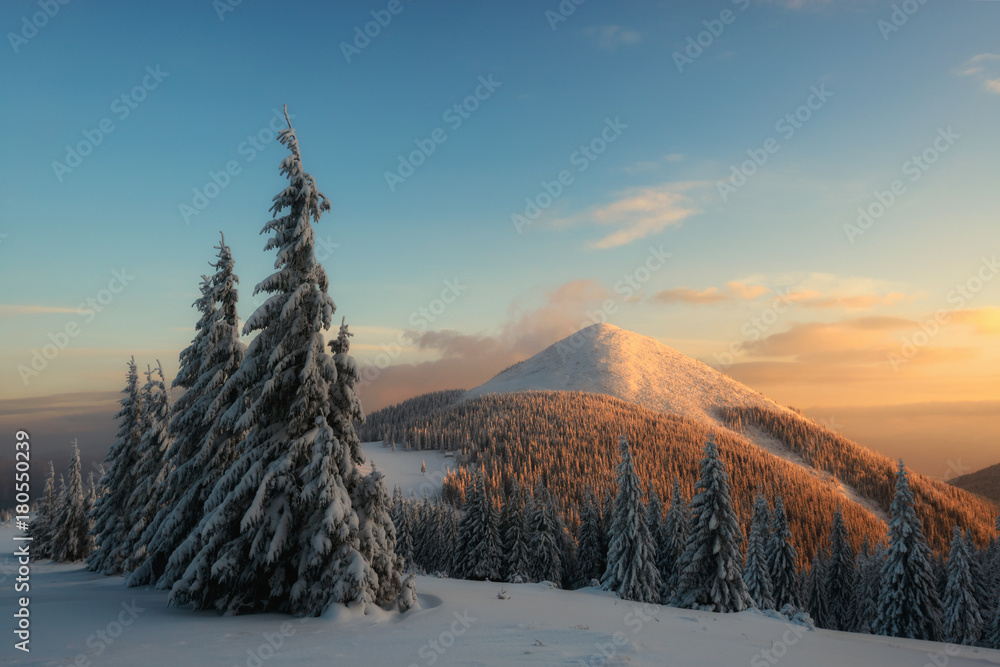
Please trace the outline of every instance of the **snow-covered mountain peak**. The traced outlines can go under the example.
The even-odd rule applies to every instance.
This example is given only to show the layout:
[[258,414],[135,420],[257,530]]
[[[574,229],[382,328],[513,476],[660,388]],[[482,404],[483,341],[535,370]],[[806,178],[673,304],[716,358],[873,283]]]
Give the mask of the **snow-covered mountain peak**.
[[598,323],[580,330],[530,358],[512,366],[482,385],[468,392],[468,398],[482,395],[536,390],[577,391],[608,395],[658,411],[676,414],[700,421],[717,424],[716,408],[727,406],[760,406],[779,411],[785,410],[766,397],[701,362],[687,356],[653,338],[608,324]]

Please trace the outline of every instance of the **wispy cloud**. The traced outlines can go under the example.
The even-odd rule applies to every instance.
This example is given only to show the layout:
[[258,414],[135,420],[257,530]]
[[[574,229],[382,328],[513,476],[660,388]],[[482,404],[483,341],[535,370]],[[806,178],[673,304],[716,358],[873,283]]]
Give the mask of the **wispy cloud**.
[[675,163],[683,161],[685,156],[680,153],[670,153],[656,160],[643,160],[627,166],[622,169],[625,173],[633,174],[650,172],[658,169],[665,163]]
[[678,226],[687,218],[700,212],[685,193],[694,188],[709,185],[703,182],[680,182],[656,187],[636,188],[617,193],[617,199],[610,204],[592,208],[579,214],[555,221],[555,227],[565,227],[586,224],[617,229],[588,245],[593,248],[602,249],[617,247],[660,232],[669,226]]
[[983,53],[975,56],[966,61],[960,66],[954,69],[953,73],[958,76],[978,78],[987,92],[1000,95],[1000,58],[1000,54]]
[[640,43],[642,39],[641,33],[632,30],[628,30],[618,25],[605,25],[601,26],[594,26],[584,30],[584,34],[594,39],[598,47],[604,50],[613,51],[622,46],[628,46]]

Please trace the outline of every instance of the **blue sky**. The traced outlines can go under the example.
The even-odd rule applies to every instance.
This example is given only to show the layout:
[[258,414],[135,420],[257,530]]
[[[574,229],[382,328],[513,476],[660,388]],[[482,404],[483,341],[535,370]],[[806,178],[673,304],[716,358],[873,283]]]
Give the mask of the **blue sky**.
[[[727,371],[778,400],[818,411],[931,402],[1000,400],[999,287],[989,282],[959,306],[946,300],[956,283],[967,281],[998,248],[996,168],[1000,139],[1000,2],[929,0],[888,33],[894,10],[890,2],[584,2],[552,28],[559,2],[435,3],[401,0],[387,25],[348,61],[342,48],[391,2],[288,3],[246,0],[221,14],[210,0],[161,4],[68,2],[37,31],[25,30],[40,4],[17,0],[1,8],[5,128],[0,235],[2,400],[118,390],[128,354],[148,363],[159,356],[170,374],[191,334],[197,285],[221,229],[233,248],[248,316],[253,285],[272,268],[258,233],[281,183],[277,168],[284,150],[272,141],[250,150],[248,136],[266,137],[274,111],[287,103],[302,143],[304,162],[334,206],[316,229],[339,310],[356,329],[355,352],[364,363],[394,343],[452,279],[463,285],[462,294],[409,343],[369,388],[369,407],[426,389],[470,385],[579,327],[605,299],[615,301],[611,322],[652,336],[712,364],[729,349],[737,352]],[[953,316],[899,370],[887,361],[939,307]],[[542,214],[519,234],[510,220],[566,169],[573,179]],[[844,227],[898,179],[905,188],[881,218],[850,242]],[[779,148],[724,202],[718,184],[771,137]],[[439,128],[446,138],[404,182],[390,189],[385,175]],[[36,377],[18,372],[50,338],[75,322],[80,331]],[[672,255],[628,300],[613,285],[645,263],[652,246]],[[239,170],[197,216],[180,211],[231,161]],[[90,321],[76,307],[99,294],[121,269],[134,278]],[[766,311],[780,292],[797,305],[750,340],[745,325]],[[940,131],[954,137],[916,181],[903,169],[912,156],[932,149]],[[808,102],[814,89],[828,92],[789,137],[775,123]],[[620,129],[601,154],[580,163],[580,148],[598,138],[609,121]],[[72,171],[59,173],[69,147],[89,139],[102,140]],[[478,89],[481,97],[457,128],[446,112]],[[678,71],[676,56],[701,34],[703,52]],[[968,458],[990,464],[983,434]]]

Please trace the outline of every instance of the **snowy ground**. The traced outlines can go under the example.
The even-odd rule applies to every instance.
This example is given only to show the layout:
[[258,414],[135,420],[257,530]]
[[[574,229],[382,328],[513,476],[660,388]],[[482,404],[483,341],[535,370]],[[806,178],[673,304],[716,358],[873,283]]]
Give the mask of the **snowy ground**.
[[[404,614],[379,612],[365,616],[342,609],[323,618],[297,619],[276,615],[230,617],[167,607],[164,591],[125,589],[121,579],[98,576],[77,565],[33,564],[30,582],[31,653],[14,650],[15,568],[9,556],[0,567],[0,614],[7,625],[0,663],[32,665],[238,665],[242,666],[339,664],[388,666],[473,665],[651,665],[676,667],[746,665],[861,666],[1000,665],[1000,652],[799,628],[754,612],[721,615],[622,602],[615,595],[594,590],[563,591],[540,584],[503,585],[511,599],[497,599],[501,584],[420,577],[417,581],[421,608]],[[4,525],[0,530],[4,553],[12,553],[14,529]]]
[[[425,493],[431,497],[440,492],[445,475],[457,467],[454,458],[448,457],[437,451],[404,451],[400,448],[394,452],[379,442],[361,443],[367,461],[362,467],[363,472],[369,472],[373,463],[377,469],[385,473],[390,492],[397,484],[405,497],[415,496],[421,499]],[[426,464],[426,474],[421,473],[421,464]]]

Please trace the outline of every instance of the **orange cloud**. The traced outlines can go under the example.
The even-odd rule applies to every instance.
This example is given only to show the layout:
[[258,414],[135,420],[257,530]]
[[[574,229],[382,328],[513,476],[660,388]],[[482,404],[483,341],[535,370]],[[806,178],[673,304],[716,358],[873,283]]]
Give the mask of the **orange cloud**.
[[731,300],[733,297],[729,294],[721,292],[716,287],[711,287],[700,291],[687,288],[679,288],[667,290],[660,290],[653,295],[651,299],[660,303],[675,303],[708,304]]
[[957,324],[961,324],[970,325],[974,327],[977,333],[987,335],[995,335],[1000,334],[1000,307],[991,306],[975,309],[970,309],[954,311],[950,314],[950,321]]

